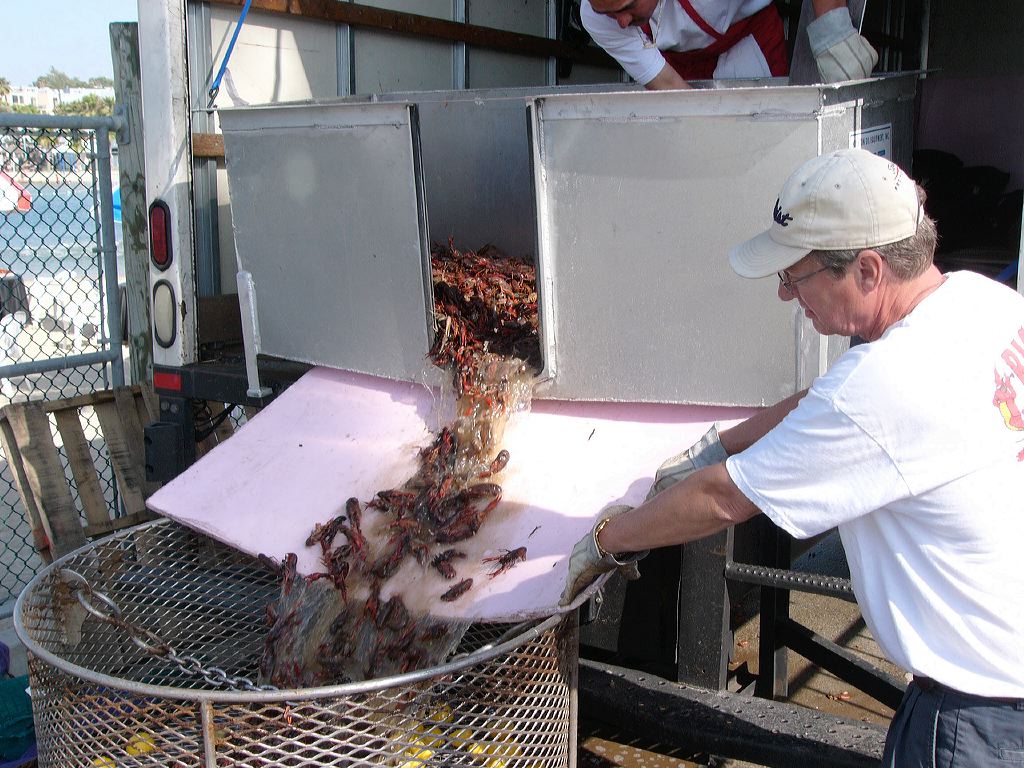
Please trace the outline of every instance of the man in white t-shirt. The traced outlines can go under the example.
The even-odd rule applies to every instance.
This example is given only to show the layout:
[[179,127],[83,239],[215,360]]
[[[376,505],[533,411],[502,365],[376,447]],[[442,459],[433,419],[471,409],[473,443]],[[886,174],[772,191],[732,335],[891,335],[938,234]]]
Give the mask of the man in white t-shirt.
[[867,341],[846,351],[812,386],[719,435],[714,427],[698,444],[662,465],[648,501],[635,509],[611,507],[573,550],[563,604],[568,604],[604,571],[632,568],[645,549],[692,541],[763,513],[791,535],[803,539],[837,527],[849,562],[853,587],[867,625],[886,655],[914,676],[889,729],[883,766],[985,766],[1024,761],[1024,570],[1018,563],[1024,544],[1024,295],[979,275],[964,271],[943,276],[932,263],[937,231],[922,209],[923,192],[897,165],[860,149],[842,150],[808,161],[790,177],[774,205],[772,228],[732,250],[729,260],[737,273],[750,279],[779,275],[778,295],[784,301],[795,300],[819,333],[858,336]]
[[[788,75],[788,57],[781,18],[771,0],[581,0],[581,21],[595,42],[615,58],[629,75],[650,90],[688,88],[688,80],[771,77]],[[813,0],[816,18],[808,27],[808,36],[824,83],[868,77],[878,58],[873,48],[854,28],[844,0]]]

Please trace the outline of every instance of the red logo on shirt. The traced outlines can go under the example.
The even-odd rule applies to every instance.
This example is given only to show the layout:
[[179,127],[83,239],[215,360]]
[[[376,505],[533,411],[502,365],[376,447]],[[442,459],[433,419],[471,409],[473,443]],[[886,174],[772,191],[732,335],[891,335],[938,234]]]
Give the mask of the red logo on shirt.
[[[1002,359],[1010,368],[1012,373],[1007,375],[1000,375],[998,369],[994,369],[995,389],[992,404],[997,407],[1007,428],[1016,431],[1024,431],[1024,417],[1016,402],[1016,392],[1012,383],[1012,375],[1016,375],[1019,381],[1024,381],[1024,326],[1017,332],[1021,342],[1015,340],[1011,341],[1010,346],[1001,355]],[[1018,461],[1024,462],[1024,449],[1017,456]]]

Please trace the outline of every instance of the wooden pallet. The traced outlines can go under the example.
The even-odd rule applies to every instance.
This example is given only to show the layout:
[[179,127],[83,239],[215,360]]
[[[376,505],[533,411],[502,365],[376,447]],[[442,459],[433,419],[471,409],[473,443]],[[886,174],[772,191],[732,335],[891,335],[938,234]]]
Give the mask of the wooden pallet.
[[[135,385],[49,402],[29,402],[8,404],[0,410],[0,439],[31,525],[35,546],[47,563],[85,544],[89,539],[152,519],[156,516],[146,508],[144,500],[160,486],[146,481],[143,426],[158,419],[159,403],[150,386]],[[93,408],[100,425],[100,436],[107,448],[124,511],[121,517],[106,501],[82,423],[82,408]],[[65,472],[50,421],[50,414],[54,417],[57,432],[63,444],[85,518],[84,526],[74,502],[72,486]]]

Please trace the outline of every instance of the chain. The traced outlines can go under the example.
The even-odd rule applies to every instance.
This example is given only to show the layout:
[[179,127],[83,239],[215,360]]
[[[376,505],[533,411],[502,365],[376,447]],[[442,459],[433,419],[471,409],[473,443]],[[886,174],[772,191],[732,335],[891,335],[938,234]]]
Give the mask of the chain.
[[125,618],[119,606],[109,596],[95,589],[87,579],[77,572],[68,568],[62,568],[59,573],[63,581],[74,591],[78,601],[86,611],[98,619],[121,629],[129,635],[133,643],[142,650],[160,659],[171,663],[190,676],[199,677],[212,686],[253,692],[278,690],[274,685],[259,685],[242,676],[232,676],[220,668],[206,665],[194,655],[178,653],[172,646],[155,633]]

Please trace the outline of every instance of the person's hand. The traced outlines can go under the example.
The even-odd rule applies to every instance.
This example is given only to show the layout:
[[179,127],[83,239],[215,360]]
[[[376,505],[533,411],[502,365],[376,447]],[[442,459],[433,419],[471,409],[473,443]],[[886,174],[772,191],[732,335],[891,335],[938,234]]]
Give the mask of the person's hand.
[[647,501],[667,488],[677,483],[699,469],[725,461],[727,454],[720,441],[717,429],[717,425],[713,425],[701,439],[685,451],[666,460],[657,471],[654,482],[647,496]]
[[808,24],[807,31],[812,51],[824,84],[842,81],[867,78],[878,61],[878,54],[870,44],[854,29],[848,9],[842,6],[829,11]]
[[598,546],[596,535],[598,527],[605,521],[619,514],[629,511],[632,507],[625,505],[616,505],[606,509],[594,527],[577,542],[570,556],[566,584],[559,602],[559,606],[567,606],[601,575],[617,569],[629,580],[636,580],[640,575],[636,562],[646,556],[647,551],[623,554],[617,558],[610,554],[603,554]]

